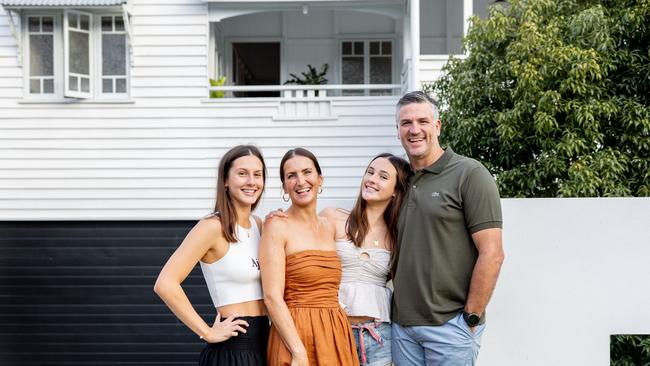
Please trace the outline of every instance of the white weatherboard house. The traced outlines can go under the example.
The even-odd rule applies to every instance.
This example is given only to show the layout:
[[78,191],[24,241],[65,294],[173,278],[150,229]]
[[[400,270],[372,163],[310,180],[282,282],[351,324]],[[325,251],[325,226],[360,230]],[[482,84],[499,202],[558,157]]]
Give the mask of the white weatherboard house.
[[[436,78],[449,55],[462,53],[460,41],[472,12],[485,13],[488,0],[282,0],[0,0],[0,330],[0,365],[195,365],[202,344],[153,294],[152,287],[160,268],[196,220],[210,212],[214,204],[217,163],[225,151],[236,144],[252,143],[262,148],[268,167],[267,191],[258,215],[283,205],[278,170],[279,160],[288,149],[302,145],[317,154],[326,177],[320,205],[350,206],[358,191],[361,176],[371,157],[382,152],[402,153],[394,123],[395,104],[400,94]],[[208,320],[215,317],[201,274],[195,269],[182,285],[198,311]],[[312,66],[319,71],[327,63],[327,85],[301,86],[283,83]],[[226,83],[211,89],[209,79],[222,80]],[[210,90],[221,98],[210,98]]]
[[[461,54],[461,38],[471,13],[485,13],[488,1],[456,0],[360,0],[302,1],[140,0],[1,0],[0,17],[0,220],[129,220],[196,219],[210,210],[213,204],[216,166],[223,151],[238,143],[254,143],[262,149],[270,169],[264,208],[281,205],[277,167],[281,156],[289,148],[304,145],[320,157],[326,180],[322,203],[350,202],[355,196],[364,167],[373,155],[386,151],[402,154],[394,124],[394,104],[402,91],[417,89],[420,83],[434,80],[450,54]],[[307,71],[308,64],[319,70],[327,63],[327,86],[284,85],[291,75]],[[209,79],[225,78],[223,98],[209,98]]]
[[[358,191],[361,176],[371,157],[382,152],[402,153],[394,123],[395,104],[400,94],[436,78],[449,55],[462,53],[460,41],[472,12],[485,13],[489,0],[283,0],[0,0],[0,330],[0,365],[194,365],[202,344],[154,295],[151,288],[161,267],[197,219],[209,213],[214,205],[216,169],[223,153],[235,144],[252,143],[262,148],[268,167],[267,190],[258,213],[263,216],[268,209],[282,207],[278,166],[283,153],[300,145],[316,153],[326,179],[320,206],[350,206]],[[214,311],[200,273],[195,269],[182,286],[204,319],[214,319]],[[327,85],[306,86],[284,83],[294,74],[299,76],[311,65],[319,71],[327,64]],[[221,86],[210,88],[209,79],[224,81]]]
[[[287,149],[303,145],[318,155],[326,178],[320,206],[352,204],[366,163],[380,151],[402,154],[394,122],[395,104],[400,94],[436,79],[449,56],[462,54],[461,40],[472,14],[484,16],[493,0],[229,0],[0,0],[0,365],[195,365],[203,344],[153,295],[152,286],[162,265],[196,220],[212,210],[217,162],[226,150],[239,143],[255,143],[265,154],[269,172],[264,200],[258,214],[282,206],[278,162]],[[609,365],[608,344],[610,333],[648,333],[648,312],[641,307],[650,302],[643,279],[647,277],[648,200],[589,200],[504,200],[504,242],[508,256],[487,318],[491,320],[479,361],[483,365]],[[195,269],[182,285],[193,304],[206,321],[214,319],[214,309],[200,273]],[[317,70],[328,64],[327,85],[303,86],[283,83],[312,66]],[[210,88],[209,79],[224,79],[224,85]],[[210,90],[222,97],[210,99]]]

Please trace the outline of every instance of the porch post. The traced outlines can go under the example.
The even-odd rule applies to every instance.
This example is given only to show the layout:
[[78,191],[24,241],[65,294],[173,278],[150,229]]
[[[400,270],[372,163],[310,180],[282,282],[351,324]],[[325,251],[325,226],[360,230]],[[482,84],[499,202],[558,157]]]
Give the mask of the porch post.
[[409,0],[410,35],[411,67],[409,71],[409,91],[420,90],[419,77],[419,69],[420,47],[420,4],[419,0]]
[[473,12],[473,0],[463,0],[463,36],[466,36],[468,31],[469,25],[469,18],[472,16]]

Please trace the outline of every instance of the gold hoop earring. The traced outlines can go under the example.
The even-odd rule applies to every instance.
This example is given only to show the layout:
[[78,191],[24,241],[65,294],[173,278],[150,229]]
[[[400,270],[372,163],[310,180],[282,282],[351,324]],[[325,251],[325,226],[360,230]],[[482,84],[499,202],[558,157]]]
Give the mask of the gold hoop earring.
[[289,193],[284,192],[286,193],[283,193],[282,198],[283,201],[285,202],[289,202],[290,198],[288,194]]
[[319,186],[318,194],[322,194],[323,190],[322,186]]

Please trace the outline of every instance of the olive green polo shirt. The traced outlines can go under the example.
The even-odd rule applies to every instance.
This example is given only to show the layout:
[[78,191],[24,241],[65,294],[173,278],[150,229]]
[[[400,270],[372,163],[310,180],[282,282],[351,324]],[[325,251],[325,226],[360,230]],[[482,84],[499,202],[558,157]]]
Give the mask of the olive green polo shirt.
[[403,326],[424,325],[442,325],[464,308],[467,298],[472,272],[479,255],[470,235],[486,228],[502,228],[500,198],[494,178],[482,164],[475,160],[456,154],[449,147],[438,160],[430,166],[412,173],[409,180],[410,189],[400,211],[396,254],[393,269],[394,290],[392,312],[392,320]]

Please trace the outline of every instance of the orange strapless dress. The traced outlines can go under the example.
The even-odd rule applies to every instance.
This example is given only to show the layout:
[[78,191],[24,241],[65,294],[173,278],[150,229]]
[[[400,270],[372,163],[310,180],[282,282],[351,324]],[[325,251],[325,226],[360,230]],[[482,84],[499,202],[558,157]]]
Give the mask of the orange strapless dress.
[[[285,286],[284,299],[288,307],[301,340],[307,350],[310,366],[359,366],[355,343],[349,322],[338,301],[338,290],[342,272],[340,262],[335,251],[307,250],[288,255],[286,259]],[[292,356],[284,344],[276,328],[272,325],[269,338],[267,353],[267,361],[269,366],[280,366],[291,365]]]

